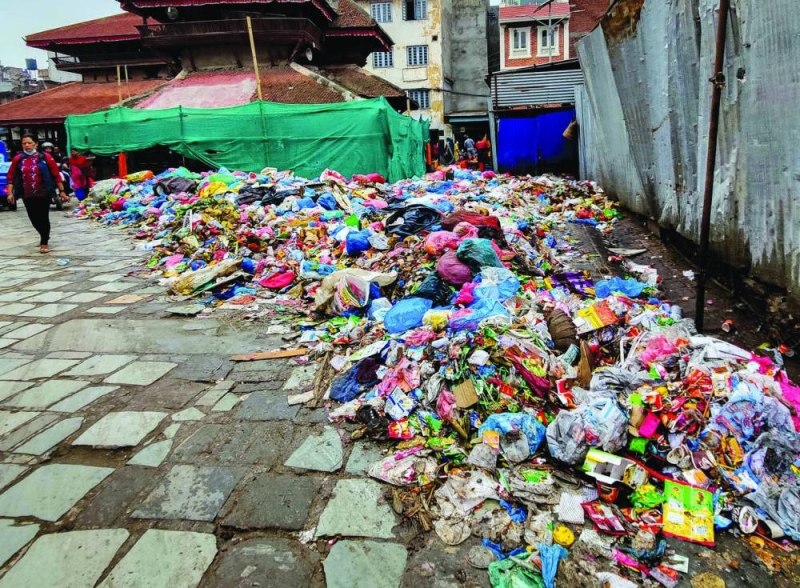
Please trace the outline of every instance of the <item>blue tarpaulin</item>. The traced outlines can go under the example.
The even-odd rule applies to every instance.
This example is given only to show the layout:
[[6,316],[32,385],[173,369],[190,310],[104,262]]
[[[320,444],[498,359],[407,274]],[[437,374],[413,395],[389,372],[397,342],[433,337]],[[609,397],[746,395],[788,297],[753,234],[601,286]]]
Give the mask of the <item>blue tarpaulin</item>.
[[548,112],[534,117],[518,118],[504,118],[499,120],[497,144],[498,167],[501,172],[507,172],[516,174],[552,172],[567,172],[577,168],[577,157],[576,140],[564,139],[563,134],[576,115],[574,108],[555,112]]

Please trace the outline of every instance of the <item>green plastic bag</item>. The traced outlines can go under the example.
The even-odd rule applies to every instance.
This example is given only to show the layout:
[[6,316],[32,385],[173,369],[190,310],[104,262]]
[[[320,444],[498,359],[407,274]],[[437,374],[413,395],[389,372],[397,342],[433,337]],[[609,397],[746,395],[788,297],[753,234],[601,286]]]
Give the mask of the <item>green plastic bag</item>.
[[490,564],[488,571],[490,582],[493,588],[545,588],[541,575],[517,564],[512,558],[494,562]]

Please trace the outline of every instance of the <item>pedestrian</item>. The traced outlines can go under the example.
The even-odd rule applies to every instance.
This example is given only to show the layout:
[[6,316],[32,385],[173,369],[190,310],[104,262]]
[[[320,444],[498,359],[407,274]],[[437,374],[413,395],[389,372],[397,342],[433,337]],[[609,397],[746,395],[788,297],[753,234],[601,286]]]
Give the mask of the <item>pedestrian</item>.
[[478,155],[479,169],[480,171],[484,171],[491,162],[491,144],[486,134],[482,139],[476,143],[476,147]]
[[476,150],[475,142],[469,135],[465,136],[464,146],[468,159],[476,159],[478,155],[477,148]]
[[92,184],[91,163],[87,158],[79,153],[77,149],[72,148],[69,160],[71,181],[73,189],[78,200],[81,201],[85,199]]
[[29,133],[22,136],[22,146],[23,152],[15,156],[8,171],[9,196],[8,201],[10,205],[14,204],[17,198],[21,198],[25,205],[26,211],[32,225],[40,235],[40,253],[49,253],[48,245],[50,233],[49,211],[51,198],[57,185],[59,198],[66,203],[69,199],[66,194],[56,162],[48,153],[39,153],[37,139]]

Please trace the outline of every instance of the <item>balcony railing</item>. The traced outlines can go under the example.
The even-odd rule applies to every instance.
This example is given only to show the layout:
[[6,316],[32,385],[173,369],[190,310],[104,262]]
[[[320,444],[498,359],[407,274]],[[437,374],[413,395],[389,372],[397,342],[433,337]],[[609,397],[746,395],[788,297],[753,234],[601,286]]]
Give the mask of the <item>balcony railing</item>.
[[156,56],[139,53],[110,53],[106,55],[95,55],[78,57],[70,56],[64,56],[54,57],[53,61],[57,69],[64,71],[79,72],[93,69],[113,67],[117,65],[159,65],[165,63],[164,59]]
[[[217,42],[247,42],[248,31],[245,19],[231,19],[229,20],[201,21],[150,24],[137,26],[145,45],[156,47],[178,46],[194,42],[206,44]],[[322,39],[322,30],[307,18],[261,17],[252,19],[254,37],[274,43],[295,43],[302,41],[316,48],[320,47]]]

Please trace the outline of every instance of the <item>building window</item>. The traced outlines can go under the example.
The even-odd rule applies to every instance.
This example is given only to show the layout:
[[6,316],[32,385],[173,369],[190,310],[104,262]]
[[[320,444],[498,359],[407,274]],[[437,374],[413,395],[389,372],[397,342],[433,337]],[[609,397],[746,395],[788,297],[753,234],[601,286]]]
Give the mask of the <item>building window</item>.
[[555,26],[549,27],[544,26],[542,27],[538,27],[538,46],[537,55],[542,56],[559,55],[559,28]]
[[385,23],[392,22],[392,2],[375,2],[371,4],[371,14],[374,20],[379,23]]
[[527,28],[513,28],[511,31],[511,45],[510,56],[513,58],[526,57],[530,57],[530,30]]
[[427,17],[427,0],[402,0],[403,20],[411,21],[412,20],[425,20]]
[[411,90],[407,91],[407,96],[418,104],[420,109],[430,109],[430,90],[426,89],[420,89],[418,90]]
[[407,46],[407,64],[409,67],[420,66],[424,66],[428,64],[428,46],[426,45]]
[[373,68],[389,68],[393,67],[393,54],[391,50],[387,52],[373,52]]

